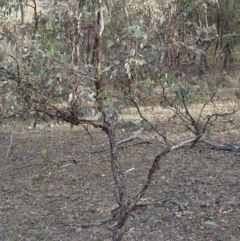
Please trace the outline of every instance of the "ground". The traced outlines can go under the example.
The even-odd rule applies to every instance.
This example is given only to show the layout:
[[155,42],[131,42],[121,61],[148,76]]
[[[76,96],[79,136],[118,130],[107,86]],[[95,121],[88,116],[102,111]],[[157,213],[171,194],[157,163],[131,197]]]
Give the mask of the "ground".
[[[100,228],[80,228],[81,224],[95,223],[111,216],[111,211],[117,206],[113,193],[116,188],[111,174],[110,157],[107,137],[102,131],[89,127],[90,136],[82,127],[71,127],[67,124],[59,125],[54,123],[46,124],[42,123],[33,129],[30,122],[17,122],[13,136],[12,147],[6,164],[1,163],[0,176],[1,185],[0,198],[0,240],[11,241],[33,241],[37,240],[58,241],[96,241],[111,240],[111,233],[106,227]],[[155,174],[151,185],[141,202],[165,201],[167,207],[155,207],[151,206],[147,209],[139,209],[134,212],[135,218],[131,217],[128,222],[124,240],[144,240],[142,230],[146,236],[146,240],[153,241],[177,241],[181,240],[202,241],[240,241],[240,157],[237,153],[215,150],[205,144],[199,144],[192,148],[186,147],[180,150],[170,153],[162,159],[159,171]],[[156,154],[162,150],[158,137],[153,131],[149,130],[140,134],[137,138],[121,147],[118,153],[120,165],[123,171],[133,168],[136,170],[124,174],[126,185],[130,198],[138,193],[146,179],[150,167]],[[215,124],[208,129],[207,136],[210,140],[240,146],[239,134],[240,130],[239,113],[216,120]],[[159,120],[169,134],[168,138],[176,144],[190,136],[184,132],[178,120],[168,108],[155,107],[143,112],[155,123]],[[137,130],[140,120],[135,109],[130,108],[123,113],[124,125],[116,127],[117,136],[118,140],[130,135],[133,130]],[[3,160],[9,145],[10,126],[6,124],[1,126],[0,133],[0,153]],[[225,110],[231,110],[234,104],[230,99],[210,107]],[[180,211],[178,205],[174,204],[174,200],[187,208]],[[191,110],[199,110],[200,105],[192,105]],[[207,113],[213,111],[209,109]]]

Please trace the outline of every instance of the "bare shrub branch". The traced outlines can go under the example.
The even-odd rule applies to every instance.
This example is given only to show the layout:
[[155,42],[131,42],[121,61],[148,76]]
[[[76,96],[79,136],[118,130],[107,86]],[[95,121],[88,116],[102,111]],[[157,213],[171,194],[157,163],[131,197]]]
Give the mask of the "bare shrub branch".
[[9,154],[12,146],[13,140],[13,135],[15,127],[15,123],[16,122],[12,121],[10,131],[10,135],[8,148],[7,148],[5,156],[3,162],[6,163],[7,163]]
[[166,145],[169,146],[170,144],[168,142],[165,129],[162,126],[162,132],[159,132],[152,124],[152,123],[147,120],[148,119],[144,117],[138,105],[134,99],[130,98],[128,98],[134,105],[134,106],[137,110],[139,115],[142,119],[143,120],[155,131],[158,135],[162,137]]

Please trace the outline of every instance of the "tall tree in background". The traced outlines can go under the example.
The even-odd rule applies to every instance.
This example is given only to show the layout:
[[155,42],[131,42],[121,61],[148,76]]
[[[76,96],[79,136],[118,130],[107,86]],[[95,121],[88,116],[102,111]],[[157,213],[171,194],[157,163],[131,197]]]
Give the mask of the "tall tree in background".
[[[105,1],[101,0],[91,1],[62,1],[55,4],[45,12],[40,12],[38,2],[34,0],[22,2],[2,1],[1,6],[2,13],[6,16],[6,21],[2,22],[1,43],[2,56],[0,70],[2,85],[6,93],[6,105],[3,116],[8,117],[25,117],[31,115],[37,122],[39,118],[49,120],[49,117],[61,119],[69,123],[73,126],[86,124],[102,129],[108,137],[111,157],[111,168],[116,188],[114,194],[118,207],[112,211],[112,217],[100,223],[111,223],[112,240],[119,241],[123,238],[127,221],[131,216],[139,201],[145,194],[152,180],[153,176],[160,167],[160,160],[172,151],[179,149],[187,145],[193,147],[200,141],[205,141],[204,135],[208,127],[218,118],[234,112],[234,109],[228,113],[215,112],[202,119],[205,108],[209,103],[214,102],[216,88],[208,85],[200,86],[191,86],[188,77],[182,69],[183,60],[187,59],[189,67],[195,66],[201,75],[207,75],[210,68],[207,58],[207,53],[212,42],[216,41],[216,28],[220,34],[221,24],[209,20],[209,13],[214,11],[215,4],[209,1],[176,1],[172,2],[164,1]],[[133,138],[146,129],[146,125],[155,131],[161,141],[161,151],[154,157],[146,180],[135,196],[127,192],[124,179],[118,157],[118,148],[121,144]],[[176,144],[169,140],[165,129],[160,123],[157,128],[147,120],[138,105],[145,104],[157,96],[159,102],[164,101],[174,112],[188,132],[190,137]],[[116,140],[115,128],[118,124],[118,113],[128,105],[133,105],[144,122],[139,130],[120,142]],[[201,93],[202,106],[196,118],[192,113],[189,106],[196,101]],[[27,9],[32,12],[33,20],[27,23],[26,19]],[[16,20],[17,24],[7,18],[14,12],[20,20]],[[220,53],[216,44],[214,58]],[[216,14],[219,18],[221,9],[219,4]]]

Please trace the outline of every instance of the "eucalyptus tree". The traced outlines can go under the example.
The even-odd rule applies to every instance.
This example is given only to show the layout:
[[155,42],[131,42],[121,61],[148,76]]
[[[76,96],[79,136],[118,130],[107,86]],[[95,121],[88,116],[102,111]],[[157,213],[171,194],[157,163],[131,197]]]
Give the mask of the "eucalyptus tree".
[[[122,240],[128,219],[133,217],[133,212],[149,187],[153,176],[159,169],[161,160],[169,153],[187,145],[193,148],[199,141],[211,144],[205,140],[204,135],[209,125],[213,124],[217,118],[233,113],[235,109],[228,113],[214,112],[203,119],[204,111],[207,105],[215,100],[216,88],[208,89],[208,85],[190,86],[188,76],[184,75],[181,66],[183,57],[187,57],[190,64],[195,64],[205,75],[205,68],[209,67],[204,57],[209,41],[209,36],[208,9],[214,5],[209,1],[198,1],[202,4],[196,5],[195,1],[107,1],[100,0],[90,1],[80,1],[72,0],[55,3],[45,11],[40,11],[38,2],[34,0],[28,1],[1,1],[1,14],[6,17],[15,12],[19,19],[14,23],[7,18],[2,22],[1,41],[1,64],[0,68],[2,87],[6,90],[5,109],[2,115],[7,118],[14,117],[22,117],[30,114],[36,121],[40,118],[56,118],[64,120],[73,126],[86,124],[102,129],[109,139],[109,148],[111,159],[111,169],[116,188],[114,194],[118,207],[112,211],[112,217],[102,221],[98,226],[111,222],[112,240],[117,241]],[[121,110],[129,105],[134,106],[145,124],[158,134],[160,151],[154,157],[147,177],[142,187],[136,195],[128,194],[117,151],[121,144],[134,138],[146,129],[144,125],[125,139],[117,141],[115,128],[118,124],[118,116]],[[139,106],[146,103],[153,98],[157,98],[159,102],[164,101],[175,113],[189,133],[189,138],[176,144],[169,140],[168,134],[161,124],[157,128],[147,119]],[[189,105],[197,101],[200,93],[203,104],[196,118],[191,112]],[[24,15],[32,12],[32,21],[26,22]],[[198,64],[195,60],[195,55],[200,55],[203,60]],[[205,28],[208,36],[200,36]],[[196,18],[196,6],[199,14]],[[81,227],[92,227],[85,224]]]

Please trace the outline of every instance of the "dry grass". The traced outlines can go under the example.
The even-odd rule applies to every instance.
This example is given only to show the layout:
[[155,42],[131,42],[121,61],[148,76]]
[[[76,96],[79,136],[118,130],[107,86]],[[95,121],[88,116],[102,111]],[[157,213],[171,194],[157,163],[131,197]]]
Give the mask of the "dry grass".
[[[70,128],[68,124],[60,125],[52,125],[51,129],[42,124],[32,131],[27,123],[18,123],[14,135],[13,144],[8,163],[1,166],[0,176],[1,180],[0,211],[0,240],[12,241],[55,240],[93,241],[110,240],[111,234],[107,229],[101,228],[82,229],[77,225],[101,220],[111,215],[111,211],[115,203],[113,192],[115,188],[110,168],[110,158],[108,148],[108,141],[104,133],[96,129],[90,129],[92,138],[80,127]],[[180,213],[177,206],[169,205],[171,211],[165,208],[150,208],[146,210],[138,210],[135,215],[146,235],[148,240],[155,240],[173,241],[186,240],[197,241],[236,241],[240,239],[240,158],[238,154],[213,150],[209,147],[199,143],[194,149],[185,148],[179,151],[171,153],[162,160],[162,167],[156,175],[143,201],[160,200],[175,198],[186,205],[187,209]],[[119,159],[123,171],[136,166],[136,171],[125,174],[127,190],[130,197],[134,196],[140,189],[146,179],[148,171],[155,156],[161,149],[158,138],[150,131],[142,134],[125,148],[119,149]],[[240,146],[239,131],[240,133],[239,113],[232,116],[219,120],[209,129],[209,135],[211,139]],[[169,110],[160,108],[151,108],[144,113],[154,122],[158,118],[169,133],[169,138],[176,143],[188,136],[183,132],[178,120]],[[123,115],[123,119],[134,124],[127,127],[121,127],[116,130],[118,138],[128,135],[140,122],[135,110],[129,108]],[[141,232],[138,228],[136,220],[129,219],[125,240],[143,240]],[[0,138],[1,142],[0,153],[4,156],[8,143],[9,131],[7,125],[1,127]],[[228,110],[233,106],[234,102],[226,101],[208,109],[206,114],[211,113],[213,109]],[[199,110],[199,105],[193,105],[192,111]]]

